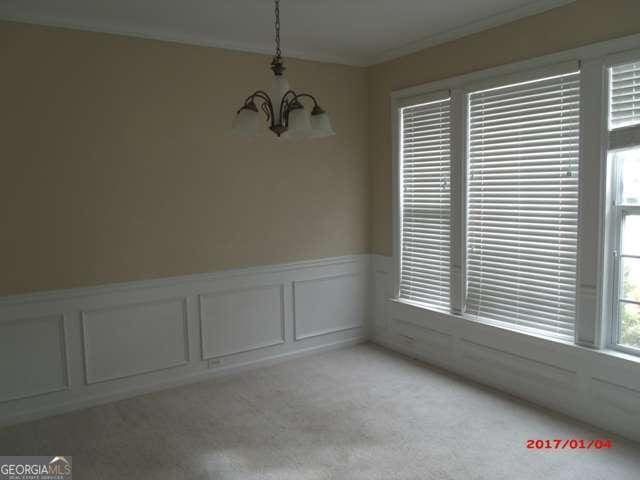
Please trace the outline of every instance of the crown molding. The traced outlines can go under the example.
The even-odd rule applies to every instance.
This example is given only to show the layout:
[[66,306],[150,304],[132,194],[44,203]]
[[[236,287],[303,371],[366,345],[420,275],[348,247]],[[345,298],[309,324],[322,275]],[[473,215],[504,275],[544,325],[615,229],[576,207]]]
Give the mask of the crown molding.
[[366,62],[367,66],[371,66],[391,60],[423,50],[433,46],[448,42],[476,33],[503,25],[530,16],[542,13],[549,10],[570,4],[577,0],[538,0],[521,7],[516,8],[472,22],[466,24],[462,26],[447,30],[404,45],[400,47],[390,49],[378,55],[372,57]]
[[[366,56],[335,55],[303,50],[287,49],[286,57],[297,59],[362,67],[372,66],[440,44],[445,43],[475,33],[509,23],[522,18],[540,13],[575,2],[577,0],[538,0],[521,7],[513,9],[469,23],[465,25],[441,32],[401,46],[387,50],[378,55]],[[164,29],[143,28],[134,30],[117,24],[75,23],[59,17],[34,15],[19,15],[0,11],[0,20],[14,22],[109,34],[184,44],[261,54],[269,56],[273,55],[273,47],[218,39],[203,35],[196,35]]]
[[[60,28],[97,33],[101,33],[174,43],[231,50],[273,56],[274,52],[273,46],[267,46],[217,39],[202,35],[197,35],[160,29],[147,28],[136,30],[129,29],[113,24],[79,24],[55,17],[45,16],[6,14],[0,11],[0,21],[12,22]],[[361,57],[334,55],[286,48],[285,57],[289,58],[327,63],[331,63],[362,67],[367,66],[366,60]]]

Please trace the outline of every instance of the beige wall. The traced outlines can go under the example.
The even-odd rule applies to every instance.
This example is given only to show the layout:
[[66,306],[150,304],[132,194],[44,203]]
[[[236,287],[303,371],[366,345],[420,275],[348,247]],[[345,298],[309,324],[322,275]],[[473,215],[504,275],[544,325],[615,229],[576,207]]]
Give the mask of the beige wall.
[[591,43],[640,32],[640,0],[579,0],[575,3],[473,35],[375,66],[369,70],[369,94],[370,112],[369,135],[371,170],[372,240],[372,252],[387,255],[392,254],[391,142],[389,96],[393,90],[446,78],[572,48]]
[[227,136],[231,119],[247,93],[270,84],[269,57],[221,50],[92,33],[0,22],[0,295],[212,271],[219,269],[369,252],[369,186],[367,148],[366,69],[289,60],[287,73],[292,86],[318,95],[331,115],[338,135],[329,139],[289,143],[266,137],[252,141]]
[[108,35],[0,22],[0,133],[0,215],[0,295],[14,293],[151,278],[354,253],[391,254],[391,163],[389,95],[393,90],[639,32],[640,4],[638,0],[579,0],[573,4],[428,49],[366,69],[288,59],[288,77],[294,87],[317,94],[331,114],[339,135],[328,139],[281,143],[268,136],[253,141],[226,136],[232,116],[246,93],[270,83],[267,56]]

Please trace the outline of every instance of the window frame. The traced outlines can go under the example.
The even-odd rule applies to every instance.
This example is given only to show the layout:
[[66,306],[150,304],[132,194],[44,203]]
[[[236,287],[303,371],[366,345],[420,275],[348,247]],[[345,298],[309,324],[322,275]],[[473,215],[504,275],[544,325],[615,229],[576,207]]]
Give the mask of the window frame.
[[[469,175],[470,127],[470,117],[468,113],[471,95],[489,89],[511,86],[515,84],[540,80],[561,75],[566,75],[578,72],[578,80],[582,80],[579,61],[575,60],[547,65],[537,68],[526,70],[509,75],[495,77],[470,83],[462,90],[464,94],[465,112],[464,132],[465,152],[463,176],[465,180],[463,214],[465,221],[464,236],[459,239],[466,256],[467,248],[467,232],[466,227],[468,202],[467,195],[469,190],[467,182]],[[558,335],[547,335],[535,328],[493,319],[479,317],[466,311],[466,293],[468,282],[466,281],[467,267],[466,258],[463,267],[465,278],[465,283],[463,293],[463,309],[462,316],[470,320],[493,325],[551,340],[566,341],[566,337],[562,337]],[[576,323],[578,296],[578,270],[576,264],[576,290],[574,294],[575,309],[574,320],[574,337],[576,333]],[[581,181],[582,174],[580,161],[579,160],[578,180]],[[579,242],[577,242],[576,261],[579,257]],[[580,203],[580,192],[578,192],[578,206]],[[578,211],[578,223],[581,215]]]
[[[621,169],[617,162],[611,161],[609,157],[617,150],[625,150],[614,146],[616,134],[622,131],[636,130],[640,129],[640,124],[631,127],[625,126],[612,129],[610,125],[611,107],[609,99],[610,81],[610,69],[615,66],[632,62],[640,61],[640,49],[632,49],[625,52],[609,55],[604,58],[603,67],[605,74],[604,90],[606,97],[606,111],[603,121],[604,139],[604,156],[607,163],[606,197],[607,210],[604,220],[605,255],[604,268],[604,273],[611,280],[603,287],[604,309],[602,320],[606,327],[605,347],[614,350],[640,357],[640,349],[623,345],[619,343],[621,329],[620,310],[619,305],[621,298],[620,291],[622,284],[621,279],[622,271],[621,267],[622,231],[625,215],[631,214],[640,216],[640,206],[618,205],[618,196],[621,183]],[[633,145],[625,148],[640,148],[640,138]]]
[[[620,292],[622,285],[622,252],[621,254],[622,242],[621,235],[624,222],[626,215],[634,215],[640,217],[640,206],[616,205],[612,205],[612,211],[608,234],[611,236],[613,249],[611,253],[609,268],[611,272],[612,281],[610,285],[611,290],[609,308],[609,326],[607,338],[607,347],[611,349],[620,351],[634,355],[640,355],[640,349],[624,345],[619,343],[621,328],[620,310],[619,305],[622,300]],[[611,184],[616,183],[612,186],[614,194],[619,186],[620,174],[620,169],[614,166]]]
[[[431,309],[423,305],[417,305],[422,311],[435,313],[444,318],[450,315],[502,329],[526,334],[551,342],[557,342],[609,351],[616,350],[636,356],[640,354],[612,344],[610,271],[611,265],[610,253],[612,244],[610,232],[611,214],[608,151],[608,83],[606,73],[609,65],[640,57],[640,34],[625,37],[425,84],[394,91],[390,97],[392,152],[392,204],[393,224],[392,302],[408,303],[398,297],[401,235],[399,216],[401,189],[399,137],[400,105],[406,105],[413,98],[448,89],[451,95],[451,307],[449,312]],[[466,199],[468,108],[468,93],[486,85],[513,83],[564,67],[570,63],[579,64],[581,88],[580,104],[580,143],[577,264],[575,334],[573,341],[563,340],[488,321],[468,317],[463,310],[466,294]]]
[[[397,248],[397,258],[401,260],[402,250],[402,241],[401,234],[403,222],[402,167],[402,140],[401,136],[402,128],[402,110],[408,107],[437,102],[442,101],[449,101],[450,117],[450,122],[453,123],[453,104],[450,90],[442,89],[422,94],[416,95],[396,102],[396,121],[397,127],[394,132],[397,137],[398,146],[397,163],[394,167],[394,171],[398,177],[397,193],[398,197],[397,204],[397,218],[398,240],[393,249]],[[445,313],[450,312],[445,308],[416,302],[403,298],[402,301],[420,306],[433,311]],[[394,294],[394,298],[400,298],[401,264],[399,263],[397,269]],[[452,164],[450,167],[450,216],[454,208],[451,202],[453,199],[453,185],[451,185],[453,178]],[[450,129],[449,143],[450,151],[450,158],[454,157],[451,149],[453,142],[453,133]],[[450,288],[449,295],[451,304],[451,300],[452,291],[451,287],[453,275],[450,270]],[[453,233],[450,229],[450,236],[453,237]]]

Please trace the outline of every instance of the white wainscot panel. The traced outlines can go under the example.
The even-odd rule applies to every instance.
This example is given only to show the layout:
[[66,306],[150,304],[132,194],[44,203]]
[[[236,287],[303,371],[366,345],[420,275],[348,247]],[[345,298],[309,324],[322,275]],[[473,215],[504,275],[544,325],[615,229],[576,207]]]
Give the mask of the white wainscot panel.
[[0,402],[35,396],[62,390],[68,388],[68,375],[64,320],[62,314],[42,317],[10,320],[0,324]]
[[395,340],[402,346],[408,349],[418,356],[434,363],[441,364],[445,363],[450,359],[453,348],[453,336],[447,333],[436,330],[404,320],[397,318],[393,318],[393,328]]
[[186,306],[186,299],[170,299],[137,304],[112,307],[82,312],[82,321],[84,340],[85,381],[89,384],[175,367],[187,363],[189,358]]
[[284,343],[284,294],[282,285],[257,287],[200,295],[200,313],[202,352],[203,359],[207,359],[245,352]]
[[295,340],[299,340],[364,326],[365,317],[367,310],[367,281],[365,275],[361,273],[354,273],[293,282]]
[[621,385],[597,378],[592,378],[591,388],[600,404],[605,401],[608,407],[612,407],[616,410],[614,413],[624,415],[627,421],[631,417],[636,417],[636,425],[640,425],[640,390]]
[[477,379],[542,403],[566,409],[567,402],[574,399],[577,383],[577,375],[574,371],[520,356],[511,353],[464,339],[461,341],[462,355],[467,371]]

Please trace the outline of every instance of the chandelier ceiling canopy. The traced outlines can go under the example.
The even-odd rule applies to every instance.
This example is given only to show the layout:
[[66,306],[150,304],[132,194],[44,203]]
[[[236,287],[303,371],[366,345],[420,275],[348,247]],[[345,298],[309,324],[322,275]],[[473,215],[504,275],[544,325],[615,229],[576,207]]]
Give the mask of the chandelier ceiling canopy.
[[[283,74],[285,69],[282,59],[282,54],[280,44],[280,13],[279,8],[280,0],[275,0],[275,35],[276,51],[270,67],[274,74],[272,85],[269,93],[263,90],[258,90],[247,97],[242,106],[238,111],[232,126],[232,132],[237,135],[250,136],[258,134],[260,129],[260,109],[263,113],[269,125],[269,129],[279,137],[288,138],[317,138],[330,136],[335,134],[328,115],[319,105],[315,97],[307,93],[297,93],[290,89],[289,83]],[[312,105],[311,113],[304,106],[305,101]]]

